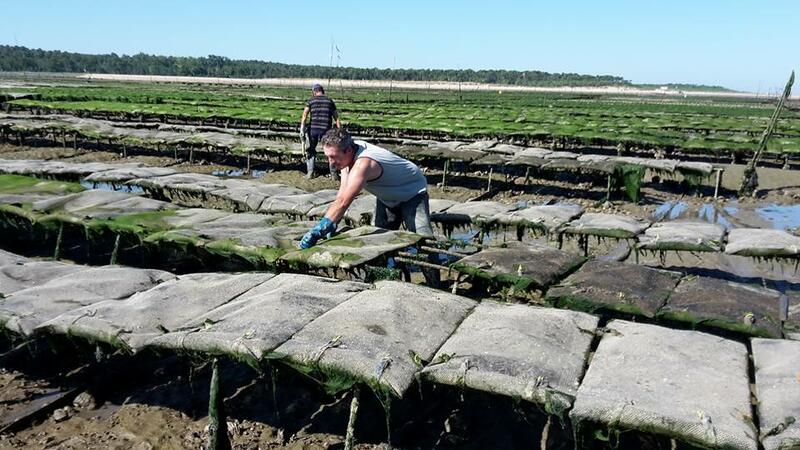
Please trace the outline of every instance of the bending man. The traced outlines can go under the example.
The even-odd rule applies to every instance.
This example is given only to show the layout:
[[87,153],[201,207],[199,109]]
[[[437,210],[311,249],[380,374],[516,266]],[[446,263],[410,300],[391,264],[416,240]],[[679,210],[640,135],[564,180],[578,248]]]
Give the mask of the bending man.
[[337,225],[352,202],[364,188],[377,198],[374,219],[374,226],[389,229],[399,229],[402,222],[408,230],[429,237],[433,236],[430,220],[427,181],[423,173],[415,164],[384,149],[363,141],[354,141],[348,133],[341,129],[332,129],[326,133],[322,139],[323,150],[331,165],[341,172],[341,184],[336,198],[327,211],[324,218],[302,238],[300,248],[311,248],[318,240],[335,232]]
[[[308,101],[303,111],[300,124],[300,134],[302,140],[307,130],[305,128],[308,115],[310,112],[311,118],[308,133],[308,145],[305,151],[306,154],[307,178],[312,178],[314,175],[314,170],[316,154],[316,148],[319,140],[327,131],[331,129],[334,119],[337,128],[341,128],[338,111],[334,102],[329,97],[325,96],[324,89],[319,83],[312,86],[312,96]],[[335,169],[331,166],[331,175],[335,177]]]

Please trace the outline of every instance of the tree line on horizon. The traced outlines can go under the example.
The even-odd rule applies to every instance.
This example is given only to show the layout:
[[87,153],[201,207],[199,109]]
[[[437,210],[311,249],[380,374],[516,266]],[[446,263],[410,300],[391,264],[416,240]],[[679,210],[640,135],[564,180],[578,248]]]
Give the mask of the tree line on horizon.
[[330,78],[354,80],[442,81],[532,86],[584,86],[631,85],[630,81],[618,76],[604,75],[585,75],[570,73],[552,73],[537,71],[450,69],[387,69],[288,64],[253,60],[236,60],[221,56],[195,57],[183,57],[150,55],[142,53],[131,55],[104,54],[96,55],[51,50],[31,49],[21,46],[0,45],[0,72],[27,72],[90,73],[212,77],[233,78]]

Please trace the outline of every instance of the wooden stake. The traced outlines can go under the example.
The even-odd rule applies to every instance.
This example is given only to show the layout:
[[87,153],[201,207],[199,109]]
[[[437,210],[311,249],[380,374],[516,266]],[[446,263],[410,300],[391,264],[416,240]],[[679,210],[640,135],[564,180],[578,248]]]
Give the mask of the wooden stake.
[[469,255],[466,254],[449,251],[433,247],[422,245],[424,246],[420,246],[420,250],[429,251],[427,252],[444,254],[450,256],[461,258]]
[[754,195],[758,186],[758,181],[756,171],[756,167],[763,153],[767,147],[767,143],[774,131],[781,111],[786,101],[791,94],[791,90],[795,77],[794,71],[792,71],[789,79],[786,84],[783,92],[763,134],[756,150],[745,168],[743,178],[739,188],[739,197]]
[[548,442],[550,429],[552,424],[552,415],[548,415],[547,420],[543,428],[541,436],[540,445],[540,450],[547,450],[548,446]]
[[360,402],[359,398],[360,394],[360,387],[356,384],[352,390],[352,399],[350,407],[350,412],[347,427],[345,441],[345,450],[351,450],[354,448],[355,438],[354,434],[355,430],[355,424],[357,417]]
[[446,186],[446,179],[448,171],[449,165],[449,159],[446,159],[445,161],[442,179],[442,187],[443,191]]
[[207,448],[209,450],[231,450],[231,445],[228,436],[227,423],[224,411],[224,403],[219,391],[220,380],[219,369],[219,362],[218,358],[214,358],[212,362],[212,376],[210,385],[209,406],[209,438]]
[[423,267],[442,270],[449,270],[450,268],[445,266],[439,265],[424,261],[419,260],[415,258],[411,258],[402,256],[394,256],[396,261],[418,266]]
[[111,259],[108,263],[112,265],[112,266],[117,263],[117,258],[119,255],[119,237],[120,235],[118,234],[116,239],[114,239],[114,250],[111,250]]
[[60,257],[60,248],[62,243],[63,235],[63,223],[61,223],[59,227],[59,231],[58,233],[54,251],[53,259],[57,261]]
[[490,169],[486,191],[487,192],[489,192],[491,189],[492,180],[493,170],[493,166],[491,166]]
[[714,194],[714,198],[717,199],[722,180],[723,169],[721,168],[715,168],[716,176]]

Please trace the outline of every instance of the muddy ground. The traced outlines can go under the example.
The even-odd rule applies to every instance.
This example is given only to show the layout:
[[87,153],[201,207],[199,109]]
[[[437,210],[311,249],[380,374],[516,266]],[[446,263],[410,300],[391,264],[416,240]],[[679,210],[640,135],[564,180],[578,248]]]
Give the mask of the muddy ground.
[[[70,392],[54,410],[0,433],[0,449],[100,449],[203,448],[206,438],[209,371],[207,361],[164,355],[113,356],[98,363],[90,347],[55,353],[44,343],[33,350],[0,355],[0,418],[3,423],[51,393]],[[592,211],[615,212],[649,219],[667,201],[682,201],[688,217],[709,206],[740,225],[765,226],[765,220],[753,212],[757,206],[800,204],[800,171],[759,168],[760,192],[756,199],[737,199],[734,195],[744,167],[731,165],[725,168],[722,198],[713,200],[711,181],[698,194],[688,192],[676,181],[646,178],[640,204],[618,199],[604,203],[605,183],[574,179],[565,175],[524,184],[523,176],[494,174],[492,193],[485,195],[487,177],[449,175],[447,188],[441,187],[442,171],[434,167],[424,167],[429,182],[431,197],[464,201],[478,197],[512,203],[523,201],[538,203],[568,200]],[[278,370],[273,396],[272,371],[258,372],[240,363],[226,362],[223,366],[224,391],[229,417],[230,435],[235,449],[311,449],[342,448],[350,400],[349,394],[329,395],[290,370]],[[400,448],[531,448],[539,446],[546,415],[527,404],[521,405],[507,399],[449,389],[426,387],[426,392],[411,392],[392,412],[392,443]],[[643,263],[763,284],[792,291],[800,291],[800,281],[794,268],[722,255],[667,254],[663,260],[656,256],[642,256]],[[215,164],[198,157],[196,164],[152,154],[139,154],[123,158],[117,153],[106,151],[0,145],[0,159],[56,159],[68,161],[140,162],[154,166],[168,166],[187,171],[209,173],[241,170],[234,164]],[[356,434],[361,449],[386,448],[385,413],[372,393],[365,392]],[[253,168],[263,182],[287,184],[308,190],[337,188],[338,183],[325,176],[307,180],[299,163],[278,169],[255,160]],[[554,424],[549,434],[550,448],[572,448],[571,431]],[[591,250],[597,254],[610,251],[616,243],[596,243]],[[10,343],[4,340],[2,353],[10,349]],[[70,361],[60,360],[70,354]]]
[[[39,347],[30,355],[4,360],[0,376],[0,417],[5,421],[46,394],[61,391],[72,392],[57,407],[0,435],[0,449],[204,449],[208,436],[207,410],[210,375],[209,362],[195,358],[151,354],[137,355],[114,355],[101,361],[94,360],[92,349],[81,344],[69,349],[70,361],[59,361],[47,367],[40,362],[52,349]],[[221,374],[230,439],[235,449],[317,449],[342,448],[351,398],[351,393],[328,394],[292,370],[281,367],[257,371],[241,363],[223,360]],[[483,394],[442,387],[425,386],[423,390],[411,390],[403,400],[390,407],[392,442],[395,448],[532,448],[540,443],[546,423],[545,415],[533,406]],[[388,449],[384,409],[371,391],[362,389],[360,411],[356,429],[359,449]],[[552,449],[572,448],[571,430],[555,424],[546,435]]]

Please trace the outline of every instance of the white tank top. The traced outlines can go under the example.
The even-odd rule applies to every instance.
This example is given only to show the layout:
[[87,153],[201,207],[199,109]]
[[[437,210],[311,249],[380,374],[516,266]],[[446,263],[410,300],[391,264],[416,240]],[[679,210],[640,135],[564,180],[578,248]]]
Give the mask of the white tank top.
[[382,175],[374,180],[367,181],[364,189],[376,196],[379,200],[389,207],[393,207],[412,198],[416,195],[427,191],[427,180],[419,168],[413,163],[387,150],[363,141],[355,140],[357,147],[355,158],[368,158],[377,162],[382,168]]

